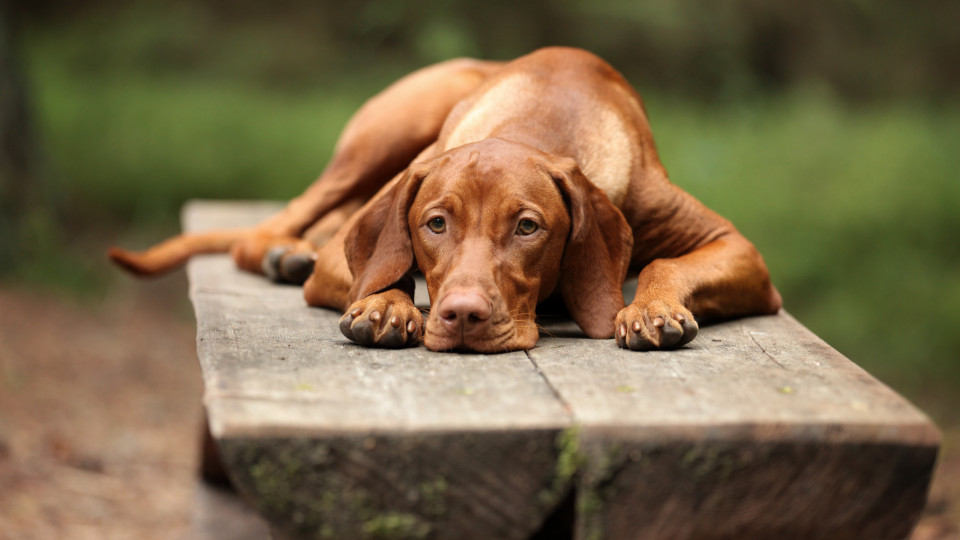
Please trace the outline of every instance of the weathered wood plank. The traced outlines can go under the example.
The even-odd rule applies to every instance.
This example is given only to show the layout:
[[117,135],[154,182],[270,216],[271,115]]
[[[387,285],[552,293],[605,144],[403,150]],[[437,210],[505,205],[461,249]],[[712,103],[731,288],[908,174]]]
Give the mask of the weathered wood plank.
[[[577,538],[776,538],[905,538],[920,516],[937,453],[940,434],[924,415],[783,312],[778,316],[752,318],[704,327],[696,340],[683,350],[637,354],[606,344],[555,336],[528,353],[572,411],[579,428],[579,442],[583,460],[578,495]],[[574,329],[559,323],[554,330],[571,336]]]
[[238,274],[225,257],[191,266],[192,295],[197,306],[200,333],[198,348],[205,375],[206,398],[213,434],[217,437],[297,432],[307,434],[364,430],[407,430],[547,428],[566,425],[569,418],[523,352],[491,356],[460,354],[434,354],[422,349],[379,351],[358,346],[344,339],[338,329],[339,314],[327,310],[306,308],[297,287],[275,287],[262,278]]
[[[227,256],[194,258],[188,270],[198,321],[198,351],[205,382],[204,400],[213,434],[238,486],[278,528],[278,535],[299,538],[425,537],[526,538],[541,525],[572,478],[556,475],[557,436],[570,422],[570,416],[523,352],[492,356],[429,353],[423,349],[380,351],[357,346],[344,339],[338,329],[338,312],[306,308],[299,287],[276,286],[257,276],[237,272]],[[244,213],[233,204],[189,206],[185,214],[187,230],[247,224],[276,208],[264,204]]]
[[[299,287],[278,286],[235,270],[226,256],[198,257],[189,266],[191,293],[198,316],[198,349],[205,380],[205,401],[213,431],[238,484],[286,538],[346,537],[528,538],[576,482],[578,538],[635,538],[810,537],[897,538],[908,534],[922,509],[940,435],[924,415],[785,314],[707,326],[690,346],[677,351],[638,353],[618,349],[612,341],[590,341],[569,321],[542,321],[547,335],[533,351],[500,355],[438,354],[419,349],[380,351],[356,347],[338,333],[336,312],[305,308]],[[188,205],[184,218],[188,230],[251,224],[277,209],[275,204],[204,203]]]
[[559,450],[554,429],[526,430],[509,429],[493,431],[456,431],[336,434],[310,437],[226,438],[220,441],[225,460],[231,464],[238,487],[253,497],[264,516],[277,527],[278,536],[285,538],[528,538],[540,527],[565,492],[570,478],[555,471]]
[[[777,316],[750,318],[704,327],[695,341],[680,350],[638,354],[617,348],[612,342],[597,342],[573,337],[545,339],[529,354],[562,397],[570,404],[579,423],[596,427],[613,426],[676,427],[709,425],[724,429],[750,425],[751,436],[760,436],[753,427],[775,434],[844,440],[846,436],[929,443],[932,434],[927,417],[784,313]],[[828,433],[821,428],[833,426]]]

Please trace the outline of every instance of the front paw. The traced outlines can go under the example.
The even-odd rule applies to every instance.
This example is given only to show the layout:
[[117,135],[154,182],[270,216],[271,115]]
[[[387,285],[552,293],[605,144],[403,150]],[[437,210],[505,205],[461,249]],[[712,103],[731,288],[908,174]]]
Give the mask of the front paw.
[[368,296],[352,304],[340,320],[340,330],[347,338],[361,345],[386,348],[399,348],[417,345],[420,341],[424,318],[407,294],[393,288],[386,291]]
[[670,349],[682,346],[694,339],[698,331],[698,326],[691,312],[679,303],[672,304],[659,300],[644,302],[635,302],[622,309],[616,317],[615,336],[618,346],[640,351],[658,349]]

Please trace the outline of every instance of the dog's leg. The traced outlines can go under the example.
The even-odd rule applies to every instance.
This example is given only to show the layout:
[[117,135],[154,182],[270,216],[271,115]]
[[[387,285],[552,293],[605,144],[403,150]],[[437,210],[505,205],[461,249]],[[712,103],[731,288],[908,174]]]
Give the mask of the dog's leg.
[[317,258],[317,248],[326,244],[335,236],[337,232],[362,205],[363,201],[353,199],[330,211],[303,233],[302,238],[290,236],[277,236],[266,233],[256,235],[252,234],[235,243],[230,250],[237,267],[248,271],[262,273],[273,280],[286,283],[303,284],[312,272]]
[[722,319],[751,314],[775,314],[781,306],[780,296],[772,285],[764,262],[752,244],[737,233],[731,233],[680,257],[654,260],[640,272],[635,300],[617,315],[615,331],[617,343],[622,347],[637,350],[679,347],[691,341],[697,334],[698,326],[695,318],[708,319]]
[[366,201],[428,146],[435,141],[448,114],[456,104],[499,68],[499,63],[461,59],[442,63],[419,70],[401,79],[364,104],[347,124],[341,135],[330,163],[319,178],[301,195],[293,199],[283,210],[260,225],[257,229],[276,235],[299,236],[329,211],[351,200]]
[[[329,230],[344,221],[344,216],[337,216],[320,226],[325,215],[357,207],[357,201],[365,201],[436,139],[447,115],[453,106],[499,68],[498,63],[462,59],[446,62],[419,70],[401,79],[368,101],[350,120],[342,133],[330,162],[319,178],[301,195],[295,198],[280,212],[252,228],[179,235],[142,252],[132,252],[112,247],[108,255],[118,264],[139,275],[158,275],[177,267],[194,254],[233,251],[240,268],[260,273],[271,264],[263,261],[272,247],[295,245],[297,266],[302,266],[306,251],[296,239],[313,235],[315,240],[330,238]],[[309,235],[315,224],[328,234]],[[303,281],[299,275],[290,278],[294,281]],[[294,256],[288,252],[283,258]]]
[[[343,334],[352,340],[365,345],[394,348],[418,344],[423,328],[423,317],[412,301],[414,284],[409,272],[414,263],[406,215],[423,175],[408,170],[399,174],[362,207],[351,216],[330,241],[318,250],[314,272],[304,285],[304,295],[308,305],[334,308],[345,313],[339,325]],[[420,156],[432,155],[435,144],[430,146]]]
[[412,300],[412,280],[407,275],[394,287],[368,296],[351,304],[350,290],[354,280],[344,256],[344,241],[350,222],[327,243],[317,250],[314,270],[304,285],[304,297],[308,305],[332,308],[345,313],[340,322],[341,331],[351,340],[365,345],[392,348],[411,346],[419,343],[423,329],[423,316]]
[[661,223],[642,225],[634,250],[635,258],[646,257],[654,258],[640,272],[635,299],[618,314],[615,325],[615,338],[619,346],[635,350],[664,349],[678,347],[690,342],[698,332],[697,320],[723,319],[755,314],[774,314],[781,308],[781,297],[771,282],[768,270],[759,252],[732,225],[674,186],[670,186],[669,196],[654,198],[665,205],[658,210],[670,218]]
[[302,284],[312,272],[315,258],[315,245],[300,238],[261,234],[248,236],[230,246],[230,253],[239,269],[262,274],[275,281],[285,283]]

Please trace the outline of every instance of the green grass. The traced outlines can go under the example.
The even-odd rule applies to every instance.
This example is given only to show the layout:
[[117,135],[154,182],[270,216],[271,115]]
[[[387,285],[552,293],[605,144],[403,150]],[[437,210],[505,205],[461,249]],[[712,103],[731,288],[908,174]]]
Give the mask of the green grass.
[[96,206],[125,219],[152,219],[173,213],[184,197],[292,197],[318,174],[332,151],[336,137],[350,113],[362,102],[362,96],[319,89],[301,94],[239,85],[232,81],[193,77],[169,77],[114,74],[93,78],[79,76],[54,63],[43,63],[34,72],[43,133],[63,188],[86,204]]
[[[960,107],[903,103],[854,108],[835,102],[821,93],[800,91],[759,101],[706,106],[647,92],[647,105],[661,155],[673,181],[734,222],[764,253],[789,311],[836,348],[894,386],[921,400],[931,388],[950,388],[960,382],[960,308],[960,241],[960,184],[952,179],[960,164]],[[129,245],[174,229],[179,206],[188,198],[288,198],[300,192],[323,168],[343,123],[362,101],[382,86],[396,66],[385,66],[379,76],[368,65],[358,72],[328,72],[303,84],[275,85],[264,74],[243,75],[243,64],[216,55],[191,62],[147,62],[148,55],[105,53],[112,42],[106,37],[88,43],[89,29],[71,27],[31,32],[26,53],[37,115],[50,173],[45,179],[59,195],[59,205],[89,224],[107,223],[130,229],[119,237]],[[45,245],[19,264],[20,273],[42,283],[73,279],[77,288],[105,267],[90,264],[69,246],[90,227],[63,226],[61,218],[40,211],[33,231],[45,238]],[[115,39],[138,43],[132,50],[151,50],[150,44],[165,38],[162,29]],[[260,39],[246,28],[237,39],[256,49],[247,41]]]

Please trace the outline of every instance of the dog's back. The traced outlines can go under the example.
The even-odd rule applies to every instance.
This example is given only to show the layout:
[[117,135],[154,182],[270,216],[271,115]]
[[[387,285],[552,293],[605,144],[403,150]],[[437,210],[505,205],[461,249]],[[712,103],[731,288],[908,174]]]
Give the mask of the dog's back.
[[555,47],[536,51],[509,64],[455,107],[444,125],[438,140],[438,153],[493,137],[524,143],[555,155],[571,157],[579,163],[587,178],[603,190],[616,206],[622,206],[635,172],[644,165],[643,158],[657,160],[648,123],[639,97],[619,73],[598,57],[583,50]]

